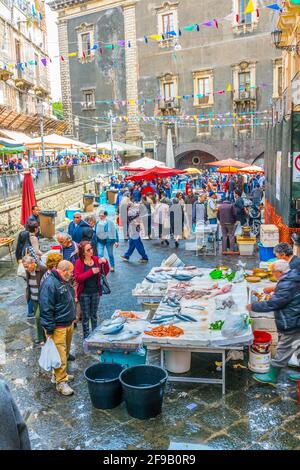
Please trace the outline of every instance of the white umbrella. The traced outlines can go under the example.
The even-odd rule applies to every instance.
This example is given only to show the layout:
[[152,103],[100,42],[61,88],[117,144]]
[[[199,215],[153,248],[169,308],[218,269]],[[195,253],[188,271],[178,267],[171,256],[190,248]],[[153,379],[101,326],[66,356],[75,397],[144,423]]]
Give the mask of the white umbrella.
[[168,129],[167,138],[166,159],[166,166],[169,168],[175,168],[175,161],[173,145],[172,138],[172,133],[170,128]]
[[[128,144],[115,141],[113,141],[113,150],[119,152],[133,151],[134,152],[141,152],[143,151],[142,147],[140,147],[133,145]],[[112,142],[109,141],[105,142],[101,142],[97,144],[97,148],[98,150],[102,150],[111,151],[111,143]],[[91,149],[96,150],[96,145],[93,145]]]
[[145,157],[142,158],[137,160],[126,165],[127,168],[133,168],[144,169],[146,170],[151,169],[155,167],[165,167],[165,163],[161,162],[158,161],[151,158]]
[[[44,146],[50,148],[83,148],[88,147],[88,144],[72,139],[62,136],[55,134],[52,134],[44,136]],[[41,137],[31,139],[31,140],[25,143],[25,147],[29,149],[34,149],[42,147],[42,142]]]
[[238,171],[248,173],[264,173],[264,169],[262,167],[254,165],[250,165],[252,166],[245,167]]

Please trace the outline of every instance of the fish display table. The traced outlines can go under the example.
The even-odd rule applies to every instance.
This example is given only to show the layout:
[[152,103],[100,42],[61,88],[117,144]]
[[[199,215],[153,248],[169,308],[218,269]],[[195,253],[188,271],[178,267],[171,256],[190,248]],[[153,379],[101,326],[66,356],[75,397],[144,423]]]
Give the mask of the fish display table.
[[[222,378],[217,379],[198,377],[188,377],[184,375],[169,375],[169,381],[217,384],[222,384],[222,393],[225,394],[226,386],[226,350],[243,350],[243,346],[252,344],[253,336],[251,325],[241,334],[232,338],[225,338],[220,331],[210,330],[210,324],[226,317],[220,308],[224,299],[228,299],[229,295],[235,301],[237,312],[231,312],[230,315],[238,315],[246,310],[245,308],[248,302],[247,283],[244,281],[240,283],[231,285],[226,281],[218,281],[220,288],[215,287],[216,282],[209,277],[210,269],[202,269],[203,277],[193,279],[185,285],[174,281],[169,282],[166,297],[161,303],[152,321],[151,327],[158,325],[167,324],[176,326],[185,332],[178,337],[162,336],[151,336],[145,332],[142,336],[142,341],[145,346],[153,348],[160,349],[161,359],[161,367],[166,368],[165,357],[165,352],[181,352],[219,354],[223,357]],[[176,301],[176,291],[178,296]]]
[[187,268],[179,268],[157,267],[153,267],[142,283],[138,283],[132,291],[132,295],[136,298],[138,305],[147,302],[160,302],[166,294],[169,282],[175,279],[171,276],[175,276],[177,275],[182,277],[191,275],[192,276],[202,276],[204,270],[196,268],[195,269]]
[[[148,321],[147,320],[150,314],[150,311],[137,312],[131,312],[139,317],[139,319],[127,319],[120,333],[116,334],[104,334],[101,330],[103,323],[105,324],[109,322],[109,320],[102,323],[84,340],[84,351],[87,352],[109,351],[116,350],[131,351],[135,351],[142,347],[142,336],[143,332],[148,325]],[[112,319],[117,318],[118,311],[116,311],[112,317]]]

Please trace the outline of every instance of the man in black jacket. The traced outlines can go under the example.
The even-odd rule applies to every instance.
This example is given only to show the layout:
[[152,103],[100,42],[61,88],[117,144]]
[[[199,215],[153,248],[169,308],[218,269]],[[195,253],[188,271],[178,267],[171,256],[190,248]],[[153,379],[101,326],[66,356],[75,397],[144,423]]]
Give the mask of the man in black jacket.
[[22,417],[14,400],[6,383],[2,380],[0,380],[0,450],[30,450],[31,448],[27,427]]
[[[283,260],[279,260],[272,265],[272,274],[278,281],[276,288],[274,293],[268,301],[258,302],[247,306],[248,311],[261,312],[269,312],[274,311],[276,325],[279,335],[279,341],[275,357],[272,361],[269,372],[264,374],[255,374],[254,379],[262,383],[275,384],[282,368],[286,367],[294,352],[294,343],[300,342],[300,272],[296,270],[291,270],[287,261]],[[300,374],[291,374],[289,378],[295,381],[300,380]]]
[[41,323],[43,327],[47,332],[47,336],[52,338],[58,350],[61,360],[61,364],[60,368],[54,370],[54,375],[57,391],[63,395],[68,396],[73,394],[74,392],[68,384],[74,377],[67,374],[67,359],[70,351],[74,325],[74,321],[76,317],[75,300],[74,291],[69,282],[72,278],[74,268],[72,263],[68,261],[61,261],[42,285],[39,298],[41,314]]

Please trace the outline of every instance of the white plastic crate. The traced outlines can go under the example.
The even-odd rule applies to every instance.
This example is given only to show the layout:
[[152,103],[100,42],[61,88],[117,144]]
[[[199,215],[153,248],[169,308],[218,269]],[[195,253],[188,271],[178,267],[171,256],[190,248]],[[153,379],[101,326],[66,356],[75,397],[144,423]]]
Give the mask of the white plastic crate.
[[240,255],[241,256],[252,256],[254,252],[254,244],[238,244]]

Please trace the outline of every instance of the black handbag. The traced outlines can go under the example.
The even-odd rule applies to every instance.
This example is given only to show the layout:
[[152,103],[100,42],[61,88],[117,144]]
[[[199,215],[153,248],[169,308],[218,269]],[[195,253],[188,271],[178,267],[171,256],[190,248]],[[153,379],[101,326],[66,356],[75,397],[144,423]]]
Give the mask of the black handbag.
[[100,276],[102,290],[102,294],[106,295],[111,293],[111,290],[108,282],[106,277],[104,273],[103,265],[101,263]]

